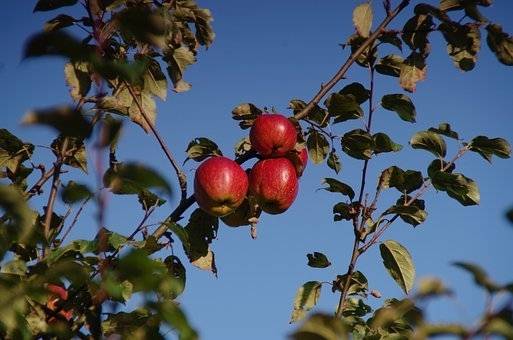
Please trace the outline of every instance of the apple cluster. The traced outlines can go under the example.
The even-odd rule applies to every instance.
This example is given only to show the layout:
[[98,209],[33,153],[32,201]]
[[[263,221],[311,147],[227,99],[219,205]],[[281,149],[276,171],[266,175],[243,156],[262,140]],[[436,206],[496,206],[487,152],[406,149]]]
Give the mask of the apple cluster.
[[256,118],[250,130],[250,140],[252,147],[258,154],[260,159],[252,168],[245,171],[234,160],[221,156],[214,156],[206,160],[197,168],[194,183],[194,194],[199,207],[213,216],[221,217],[224,223],[232,227],[251,224],[252,219],[257,219],[262,211],[271,214],[280,214],[286,211],[292,204],[297,196],[299,183],[298,179],[301,175],[308,161],[308,154],[305,146],[298,146],[296,128],[292,122],[281,114],[264,113]]

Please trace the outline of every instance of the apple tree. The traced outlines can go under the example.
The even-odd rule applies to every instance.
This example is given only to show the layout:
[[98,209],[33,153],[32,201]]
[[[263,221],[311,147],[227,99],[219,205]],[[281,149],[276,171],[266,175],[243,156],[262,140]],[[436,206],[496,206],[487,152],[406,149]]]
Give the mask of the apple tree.
[[[111,336],[134,339],[161,339],[170,328],[180,339],[197,339],[201,325],[191,325],[177,300],[186,287],[186,271],[195,267],[217,273],[214,251],[210,248],[221,225],[247,228],[254,239],[262,216],[281,214],[293,204],[298,192],[300,176],[306,176],[310,166],[328,166],[334,176],[323,180],[325,191],[343,198],[331,208],[334,222],[348,224],[354,232],[353,248],[346,267],[338,276],[301,283],[292,305],[291,322],[299,322],[292,339],[422,339],[443,334],[465,339],[490,335],[513,339],[513,283],[498,283],[480,267],[467,261],[453,264],[469,273],[492,301],[500,295],[510,299],[498,308],[487,308],[476,324],[432,324],[426,320],[422,308],[424,301],[453,293],[440,279],[425,279],[415,284],[415,266],[406,246],[383,237],[393,224],[403,223],[416,227],[426,221],[428,204],[422,197],[429,189],[443,192],[463,206],[480,204],[479,183],[457,167],[459,159],[474,152],[487,161],[510,158],[511,146],[505,138],[480,135],[464,140],[448,122],[424,129],[412,128],[409,147],[425,153],[427,166],[407,170],[393,163],[372,177],[367,165],[382,153],[398,153],[404,148],[372,122],[376,110],[394,111],[396,118],[412,124],[416,123],[416,107],[408,93],[415,91],[418,83],[425,80],[431,49],[445,49],[455,66],[463,72],[473,71],[481,45],[486,45],[503,65],[513,66],[513,38],[482,13],[492,0],[447,0],[425,3],[402,0],[387,0],[357,4],[351,18],[356,32],[343,43],[348,58],[308,101],[296,98],[289,100],[290,116],[254,103],[241,103],[232,110],[232,117],[248,135],[235,144],[235,155],[225,155],[213,140],[192,135],[189,144],[185,143],[186,161],[199,162],[192,181],[161,134],[157,124],[157,99],[165,100],[171,90],[178,94],[191,90],[185,71],[214,41],[211,12],[193,0],[37,0],[33,12],[55,11],[55,17],[43,24],[43,30],[27,38],[23,59],[57,56],[65,60],[64,73],[71,104],[34,109],[21,118],[24,125],[49,125],[56,135],[45,147],[52,151],[54,162],[36,165],[31,161],[41,146],[22,140],[6,129],[0,129],[0,335],[6,339],[67,338],[99,339]],[[117,151],[122,128],[133,123],[156,139],[179,185],[175,189],[164,175],[141,161],[119,159]],[[366,300],[382,294],[370,288],[358,262],[373,246],[379,248],[384,266],[406,296],[387,299],[374,311]],[[137,196],[143,215],[131,233],[124,235],[105,228],[106,199],[123,195]],[[67,239],[87,204],[95,204],[97,232],[93,239]],[[348,184],[338,178],[343,158],[361,162],[361,177]],[[175,193],[180,198],[165,220],[150,229],[147,222],[157,209],[168,209],[167,202]],[[310,312],[325,291],[332,291],[337,309],[320,313]],[[311,268],[330,267],[329,255],[314,251],[306,257]],[[396,77],[397,85],[378,99],[374,84],[384,77]],[[367,75],[365,84],[346,78],[349,68]],[[96,174],[96,188],[82,181],[86,171]],[[431,45],[430,36],[440,34],[446,46]],[[382,202],[384,192],[395,193],[393,205]],[[345,123],[353,119],[362,123],[360,128],[348,130]],[[185,257],[179,258],[172,249],[177,245],[183,248]],[[383,55],[383,46],[396,47],[396,53]],[[456,154],[448,154],[448,142],[458,146]],[[405,23],[397,20],[401,13],[409,13]],[[87,161],[92,154],[97,160],[92,167]],[[138,308],[124,307],[130,302]]]

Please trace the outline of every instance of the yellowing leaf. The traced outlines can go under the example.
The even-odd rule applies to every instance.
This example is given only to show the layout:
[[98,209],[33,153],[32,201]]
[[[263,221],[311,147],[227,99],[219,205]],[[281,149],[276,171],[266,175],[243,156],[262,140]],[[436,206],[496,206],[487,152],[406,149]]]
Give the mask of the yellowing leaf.
[[365,38],[369,36],[373,18],[373,12],[372,7],[369,3],[365,3],[356,7],[353,12],[352,19],[355,27],[359,35]]

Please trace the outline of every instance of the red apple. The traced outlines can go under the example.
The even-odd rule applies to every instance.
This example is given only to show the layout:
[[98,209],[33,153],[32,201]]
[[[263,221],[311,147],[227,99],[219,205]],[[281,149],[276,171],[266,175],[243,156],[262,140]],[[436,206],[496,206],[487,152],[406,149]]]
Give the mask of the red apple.
[[285,158],[271,158],[258,161],[252,169],[250,175],[249,193],[255,197],[262,210],[270,214],[279,214],[284,212],[291,206],[297,195],[298,189],[298,181],[295,167],[289,159]]
[[285,155],[294,148],[297,138],[297,134],[295,126],[284,116],[280,114],[262,114],[255,119],[250,131],[250,140],[253,148],[261,155],[265,157],[280,157]]
[[241,226],[250,225],[249,218],[258,218],[261,213],[261,209],[259,208],[256,209],[252,215],[249,202],[246,198],[243,203],[233,212],[221,218],[224,223],[228,226],[233,227],[237,227]]
[[295,167],[297,176],[298,178],[301,177],[305,169],[308,162],[308,152],[306,147],[298,148],[296,145],[296,148],[291,151],[287,154],[287,158],[292,162]]
[[245,171],[234,161],[225,157],[220,156],[216,156],[208,159],[199,166],[196,171],[194,183],[194,194],[197,202],[201,209],[214,216],[220,217],[231,213],[241,204],[246,196],[248,188],[248,177]]

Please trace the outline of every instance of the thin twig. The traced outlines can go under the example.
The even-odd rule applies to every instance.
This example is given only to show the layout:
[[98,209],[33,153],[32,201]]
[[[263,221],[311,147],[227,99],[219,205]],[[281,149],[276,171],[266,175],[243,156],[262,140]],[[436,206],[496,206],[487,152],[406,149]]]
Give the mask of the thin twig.
[[403,9],[409,5],[410,0],[402,0],[401,2],[393,11],[389,12],[385,18],[375,31],[369,36],[355,52],[351,54],[347,60],[336,73],[327,83],[323,84],[317,94],[313,98],[305,107],[305,108],[294,116],[298,120],[306,117],[309,113],[336,84],[342,79],[343,79],[346,73],[352,65],[364,51],[366,51],[381,34],[388,25]]
[[31,198],[37,194],[39,194],[42,192],[41,189],[44,184],[54,175],[55,171],[55,166],[52,167],[52,168],[42,174],[40,178],[27,192],[27,198]]
[[181,202],[185,201],[187,198],[187,179],[185,173],[180,166],[173,156],[169,148],[160,134],[154,125],[149,118],[141,104],[131,85],[126,82],[124,82],[138,108],[142,116],[160,145],[165,154],[172,166],[177,176],[179,183],[181,191]]
[[61,243],[63,243],[66,238],[76,224],[79,218],[79,217],[83,210],[85,206],[89,201],[92,197],[91,195],[84,200],[79,208],[76,213],[71,224],[69,226],[63,235],[61,239]]

